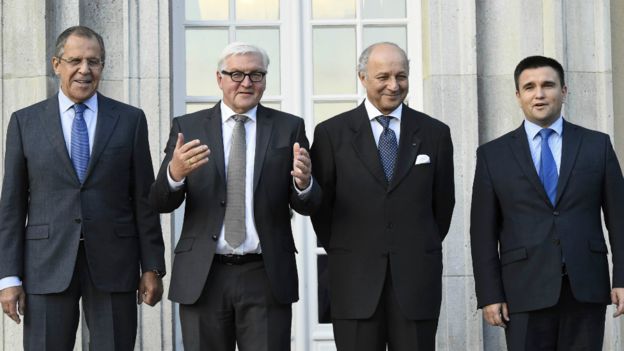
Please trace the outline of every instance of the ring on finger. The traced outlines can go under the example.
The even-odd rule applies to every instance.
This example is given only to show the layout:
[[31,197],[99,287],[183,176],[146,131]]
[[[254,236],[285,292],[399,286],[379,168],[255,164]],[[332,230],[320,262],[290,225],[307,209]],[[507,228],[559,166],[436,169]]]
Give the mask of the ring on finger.
[[186,160],[188,161],[187,162],[189,166],[192,166],[193,164],[192,160],[190,158]]

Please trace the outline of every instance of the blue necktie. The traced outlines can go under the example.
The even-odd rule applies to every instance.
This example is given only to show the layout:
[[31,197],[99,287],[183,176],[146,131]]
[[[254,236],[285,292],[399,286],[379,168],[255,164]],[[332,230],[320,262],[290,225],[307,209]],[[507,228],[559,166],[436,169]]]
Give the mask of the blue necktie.
[[394,171],[398,149],[398,145],[396,136],[393,130],[389,128],[389,124],[392,117],[390,116],[380,116],[375,119],[382,125],[383,129],[379,139],[378,149],[381,161],[383,167],[387,182],[390,183]]
[[541,151],[540,164],[539,177],[550,200],[554,206],[557,192],[558,174],[557,167],[552,153],[548,143],[549,137],[553,134],[554,130],[549,128],[545,128],[539,131],[541,138]]
[[84,119],[84,112],[87,107],[83,104],[75,104],[73,107],[75,111],[75,116],[72,124],[71,137],[71,160],[80,181],[83,184],[90,156],[88,131],[86,123]]

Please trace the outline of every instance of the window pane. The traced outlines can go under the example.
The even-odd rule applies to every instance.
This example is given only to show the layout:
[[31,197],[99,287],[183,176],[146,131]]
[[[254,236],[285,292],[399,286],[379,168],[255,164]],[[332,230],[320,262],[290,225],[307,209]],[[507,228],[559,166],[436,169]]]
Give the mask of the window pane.
[[218,59],[221,51],[228,43],[228,33],[227,29],[187,29],[186,34],[186,95],[193,96],[220,96],[221,92],[216,81],[216,74]]
[[229,16],[229,0],[185,0],[185,11],[187,20],[226,20]]
[[236,0],[236,18],[240,20],[275,20],[279,19],[279,0]]
[[357,106],[357,102],[353,101],[344,101],[340,102],[318,102],[314,103],[314,121],[315,125],[319,123],[340,113],[345,112],[354,108]]
[[278,110],[281,110],[281,103],[279,102],[269,102],[261,101],[261,104],[266,107]]
[[363,18],[369,19],[372,18],[406,18],[406,0],[364,0],[363,3],[362,12]]
[[280,61],[280,34],[279,29],[274,29],[246,28],[236,30],[236,40],[250,43],[259,46],[265,50],[269,56],[270,62],[267,76],[266,77],[267,85],[265,94],[272,95],[280,95],[280,90],[281,74],[280,70],[281,66]]
[[186,113],[192,113],[200,110],[207,109],[212,107],[216,104],[214,103],[187,103],[186,106]]
[[363,28],[363,47],[365,48],[372,44],[379,42],[386,41],[392,42],[398,45],[404,50],[407,51],[406,42],[406,28],[402,26],[398,27],[382,26],[368,26]]
[[356,93],[356,40],[355,29],[352,27],[324,27],[313,29],[313,48],[314,94],[349,94]]
[[312,0],[312,15],[313,19],[336,19],[355,18],[356,0]]

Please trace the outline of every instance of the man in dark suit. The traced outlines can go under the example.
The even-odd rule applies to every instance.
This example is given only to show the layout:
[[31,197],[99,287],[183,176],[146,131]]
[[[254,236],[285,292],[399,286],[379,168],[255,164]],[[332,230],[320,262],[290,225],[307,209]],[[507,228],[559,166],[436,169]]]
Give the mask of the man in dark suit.
[[311,176],[311,165],[307,150],[308,145],[303,119],[258,104],[265,89],[269,58],[261,48],[243,43],[232,43],[223,50],[216,75],[218,84],[223,93],[223,100],[212,108],[183,116],[174,119],[162,166],[150,194],[151,203],[161,212],[172,212],[186,200],[183,229],[175,250],[169,298],[180,304],[180,313],[185,350],[233,351],[237,343],[240,350],[278,351],[290,350],[291,304],[298,300],[298,282],[295,258],[295,249],[290,222],[290,208],[302,214],[311,214],[320,204],[320,189]]
[[453,150],[449,128],[444,124],[403,104],[408,91],[409,64],[405,52],[393,43],[378,43],[367,48],[360,56],[358,74],[367,94],[365,102],[355,109],[331,118],[316,127],[311,153],[315,178],[323,190],[322,207],[311,217],[316,233],[329,256],[330,301],[336,345],[339,351],[380,351],[385,349],[418,351],[435,349],[435,337],[441,301],[442,277],[442,242],[449,229],[454,203]]
[[8,126],[6,141],[5,170],[0,208],[0,301],[5,314],[20,324],[19,312],[24,315],[24,350],[73,350],[79,317],[79,299],[82,304],[90,334],[91,350],[133,350],[135,342],[137,322],[136,293],[138,288],[138,301],[154,305],[160,300],[163,288],[159,276],[164,273],[164,248],[158,215],[150,208],[147,197],[154,178],[149,149],[146,119],[142,111],[103,96],[97,90],[105,60],[105,51],[102,37],[87,27],[77,26],[65,30],[58,38],[52,64],[60,83],[60,91],[49,99],[13,113]]
[[[567,93],[562,66],[554,59],[533,55],[521,61],[515,70],[516,97],[525,117],[524,123],[517,129],[480,147],[477,151],[477,163],[473,191],[471,222],[471,244],[478,305],[489,324],[506,328],[507,346],[511,350],[602,350],[606,305],[610,302],[617,304],[616,317],[624,311],[624,269],[621,264],[624,247],[624,180],[608,135],[580,127],[564,120],[561,111]],[[608,229],[613,259],[613,289],[610,290],[607,256],[608,250],[602,231],[601,209]]]

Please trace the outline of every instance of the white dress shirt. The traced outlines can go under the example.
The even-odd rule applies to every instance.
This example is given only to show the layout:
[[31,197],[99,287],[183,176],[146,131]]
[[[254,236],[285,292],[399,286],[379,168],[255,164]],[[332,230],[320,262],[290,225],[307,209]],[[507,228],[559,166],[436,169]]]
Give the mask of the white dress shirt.
[[[224,234],[225,227],[222,226],[217,243],[216,254],[231,254],[240,255],[254,253],[261,253],[261,248],[258,233],[255,225],[253,207],[253,174],[255,159],[257,119],[257,105],[253,109],[241,114],[249,118],[245,124],[246,140],[245,212],[246,237],[244,242],[238,248],[233,248],[226,242]],[[229,108],[222,100],[220,104],[222,125],[222,134],[224,150],[225,174],[227,173],[233,128],[235,123],[233,116],[237,114]],[[184,186],[185,178],[178,182],[173,180],[169,171],[167,172],[170,189],[174,191],[180,189]],[[305,198],[311,189],[312,183],[312,178],[310,184],[305,190],[301,191],[295,186],[295,188],[301,198]]]
[[[376,145],[380,144],[379,143],[380,136],[383,131],[383,127],[380,122],[377,121],[376,118],[383,115],[375,106],[366,99],[364,103],[371,125]],[[400,135],[400,125],[402,110],[402,103],[396,109],[386,116],[390,116],[395,117],[390,119],[389,128],[393,130],[396,136],[397,142],[397,146],[399,141]]]
[[[59,113],[61,120],[61,124],[64,137],[69,157],[71,157],[71,133],[73,120],[75,116],[75,112],[73,108],[74,103],[59,89],[58,95],[59,109]],[[87,107],[83,114],[87,127],[88,131],[90,154],[92,150],[95,133],[98,109],[98,105],[97,94],[95,94],[82,103]],[[22,282],[18,276],[9,276],[4,278],[0,279],[0,290],[10,287],[21,286]]]

